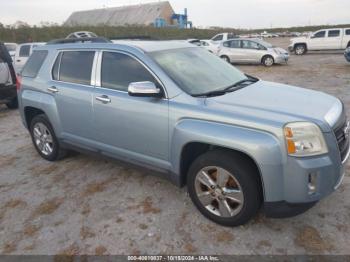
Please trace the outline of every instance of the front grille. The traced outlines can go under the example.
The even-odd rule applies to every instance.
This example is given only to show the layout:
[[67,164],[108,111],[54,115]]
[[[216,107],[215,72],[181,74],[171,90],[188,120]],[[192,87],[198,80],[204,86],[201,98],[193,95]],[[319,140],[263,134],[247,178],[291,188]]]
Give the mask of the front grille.
[[342,161],[344,160],[348,152],[349,148],[349,138],[344,132],[348,122],[345,115],[344,113],[336,125],[334,129],[334,133],[336,137]]

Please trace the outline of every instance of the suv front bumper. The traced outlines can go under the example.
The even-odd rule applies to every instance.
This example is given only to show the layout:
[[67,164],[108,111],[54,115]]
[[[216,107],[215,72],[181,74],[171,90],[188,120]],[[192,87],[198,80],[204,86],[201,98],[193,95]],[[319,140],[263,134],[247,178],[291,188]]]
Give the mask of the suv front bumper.
[[345,166],[350,154],[350,146],[347,150],[345,156],[341,157],[337,142],[333,133],[325,133],[325,138],[328,143],[328,154],[320,156],[304,158],[300,158],[288,157],[287,163],[283,166],[283,178],[280,184],[282,195],[281,200],[271,201],[267,200],[264,204],[265,214],[269,217],[279,218],[295,216],[304,212],[316,204],[317,202],[326,197],[338,189],[342,182],[345,174]]

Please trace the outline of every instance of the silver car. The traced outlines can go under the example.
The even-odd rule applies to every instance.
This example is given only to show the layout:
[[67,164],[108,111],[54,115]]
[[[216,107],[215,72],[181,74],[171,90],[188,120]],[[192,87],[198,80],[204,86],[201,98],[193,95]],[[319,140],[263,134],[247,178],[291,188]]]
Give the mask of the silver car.
[[271,44],[259,39],[232,39],[234,40],[225,41],[220,45],[218,54],[221,58],[230,63],[253,63],[262,64],[268,67],[276,64],[287,63],[289,58],[289,53],[284,49],[272,46]]

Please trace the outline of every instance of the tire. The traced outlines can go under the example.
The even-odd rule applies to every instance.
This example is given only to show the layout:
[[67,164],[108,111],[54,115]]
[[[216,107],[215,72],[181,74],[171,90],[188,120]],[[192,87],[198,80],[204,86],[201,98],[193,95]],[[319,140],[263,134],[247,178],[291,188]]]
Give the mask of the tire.
[[225,55],[224,55],[220,57],[222,59],[228,63],[232,64],[231,63],[231,62],[229,57]]
[[347,45],[347,49],[348,48],[350,47],[350,41]]
[[[200,156],[192,163],[187,176],[187,189],[193,203],[204,216],[218,224],[231,227],[243,225],[253,218],[258,212],[261,206],[262,200],[262,191],[258,176],[255,169],[250,162],[243,159],[239,155],[223,150],[215,150],[205,153]],[[207,184],[211,184],[202,171],[210,177],[211,181],[222,185],[222,181],[226,179],[218,179],[218,177],[229,177],[222,191],[224,195],[220,195],[220,188],[210,189],[201,181],[206,181]],[[233,201],[230,197],[240,200],[241,201]],[[213,172],[216,167],[220,171]],[[235,194],[230,196],[231,192]],[[230,208],[221,208],[228,206]],[[231,190],[230,193],[226,190]]]
[[16,96],[15,98],[13,98],[11,102],[7,103],[6,102],[6,106],[9,108],[7,109],[17,109],[18,107],[18,101]]
[[267,67],[269,67],[273,66],[275,62],[274,63],[274,58],[272,56],[268,55],[267,55],[263,57],[262,60],[262,64]]
[[56,161],[61,159],[66,156],[67,153],[66,150],[62,149],[55,134],[51,124],[49,120],[46,115],[42,114],[34,117],[30,124],[30,133],[34,146],[41,157],[49,161]]
[[294,49],[295,55],[302,55],[306,54],[307,50],[307,49],[305,44],[298,44],[296,45],[295,45]]

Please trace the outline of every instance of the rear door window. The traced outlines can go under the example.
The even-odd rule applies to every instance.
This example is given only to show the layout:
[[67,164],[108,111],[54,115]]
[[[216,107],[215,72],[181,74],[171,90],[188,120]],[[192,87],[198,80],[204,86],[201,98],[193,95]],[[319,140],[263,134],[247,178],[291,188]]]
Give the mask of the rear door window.
[[20,57],[29,57],[30,53],[30,45],[24,45],[20,47],[19,54]]
[[345,32],[346,35],[350,35],[350,29],[346,29]]
[[340,30],[329,30],[328,33],[328,37],[339,37],[340,35]]
[[[61,81],[71,83],[86,85],[91,85],[91,78],[93,63],[95,52],[93,51],[64,51],[59,59],[61,60],[59,68],[59,72],[56,76],[60,82]],[[54,73],[55,69],[55,65],[54,64],[53,72],[53,76],[55,77]]]
[[49,51],[43,50],[39,50],[41,51],[34,51],[33,53],[28,60],[24,67],[22,72],[22,76],[35,78],[37,75],[41,67],[47,56],[48,52]]
[[240,42],[242,41],[238,40],[235,40],[231,41],[231,46],[229,47],[234,48],[240,48],[241,43]]
[[259,49],[259,44],[255,42],[247,40],[243,40],[242,43],[242,48],[247,49]]

